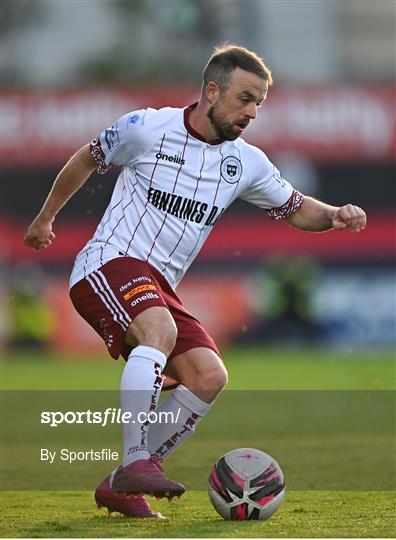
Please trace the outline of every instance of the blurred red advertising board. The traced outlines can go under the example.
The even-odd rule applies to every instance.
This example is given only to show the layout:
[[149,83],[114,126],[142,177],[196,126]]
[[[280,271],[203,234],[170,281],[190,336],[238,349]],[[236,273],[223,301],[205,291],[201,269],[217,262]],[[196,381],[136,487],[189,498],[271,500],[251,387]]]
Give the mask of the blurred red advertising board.
[[[258,146],[268,153],[284,151],[299,153],[317,162],[388,161],[395,159],[396,139],[396,86],[344,85],[329,86],[299,87],[283,87],[271,89],[266,102],[255,120],[246,132],[246,140]],[[110,125],[121,115],[134,110],[151,106],[157,108],[168,106],[183,107],[196,101],[199,95],[199,88],[174,86],[129,89],[117,87],[85,88],[76,90],[54,91],[45,90],[35,91],[6,90],[2,92],[2,162],[8,168],[59,165],[79,147],[94,138],[101,130]]]
[[[218,223],[215,230],[209,237],[199,256],[199,260],[229,261],[239,257],[250,260],[257,260],[269,253],[283,253],[290,256],[303,255],[313,255],[324,260],[340,260],[349,261],[365,259],[394,259],[396,252],[396,216],[390,213],[384,214],[370,214],[368,218],[368,226],[364,232],[356,234],[345,231],[331,231],[327,233],[325,240],[321,234],[311,234],[289,227],[284,223],[273,222],[265,215],[261,217],[246,216],[240,217],[235,216],[225,217]],[[49,249],[36,251],[24,246],[23,239],[28,223],[13,222],[0,218],[0,227],[2,239],[0,254],[3,261],[10,264],[26,259],[44,263],[59,263],[71,265],[76,255],[93,234],[97,223],[93,220],[60,221],[53,226],[57,238]]]

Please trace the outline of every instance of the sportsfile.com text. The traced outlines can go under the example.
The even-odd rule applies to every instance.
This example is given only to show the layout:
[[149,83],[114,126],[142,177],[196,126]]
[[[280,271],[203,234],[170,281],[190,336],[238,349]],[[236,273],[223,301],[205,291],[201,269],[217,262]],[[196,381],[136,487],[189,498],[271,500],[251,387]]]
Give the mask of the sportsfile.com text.
[[152,411],[148,413],[144,411],[138,413],[134,419],[132,412],[122,412],[120,408],[108,408],[103,411],[93,411],[89,409],[85,411],[42,411],[40,418],[41,424],[49,424],[50,427],[57,427],[63,423],[70,424],[97,424],[103,427],[109,424],[124,424],[131,423],[146,424],[144,423],[153,424],[157,423],[164,424],[168,423],[177,424],[180,412],[179,408],[176,413],[169,411]]

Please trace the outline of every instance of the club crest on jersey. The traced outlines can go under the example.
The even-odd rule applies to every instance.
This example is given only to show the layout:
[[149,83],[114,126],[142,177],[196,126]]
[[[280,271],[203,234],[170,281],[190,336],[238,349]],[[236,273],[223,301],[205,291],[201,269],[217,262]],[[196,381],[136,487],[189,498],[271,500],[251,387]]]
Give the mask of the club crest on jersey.
[[240,180],[242,173],[242,165],[238,158],[233,156],[225,157],[221,163],[221,175],[223,179],[227,182],[232,184],[236,183]]

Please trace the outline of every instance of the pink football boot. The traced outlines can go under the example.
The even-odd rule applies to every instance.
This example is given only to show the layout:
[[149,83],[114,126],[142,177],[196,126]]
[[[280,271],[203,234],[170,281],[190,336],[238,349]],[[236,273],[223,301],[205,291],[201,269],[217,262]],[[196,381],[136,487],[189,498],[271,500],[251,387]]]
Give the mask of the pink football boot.
[[136,518],[151,518],[166,519],[159,513],[153,513],[145,497],[141,495],[135,496],[122,493],[118,493],[113,490],[110,485],[110,476],[107,476],[101,483],[96,490],[95,497],[98,509],[103,507],[107,508],[109,515],[113,512],[118,512],[126,516]]
[[158,498],[166,497],[170,500],[175,496],[180,497],[185,491],[184,486],[170,479],[165,476],[162,461],[159,457],[153,455],[147,460],[138,460],[125,467],[120,466],[115,474],[112,486],[114,491],[135,495],[141,495],[143,494],[152,495]]

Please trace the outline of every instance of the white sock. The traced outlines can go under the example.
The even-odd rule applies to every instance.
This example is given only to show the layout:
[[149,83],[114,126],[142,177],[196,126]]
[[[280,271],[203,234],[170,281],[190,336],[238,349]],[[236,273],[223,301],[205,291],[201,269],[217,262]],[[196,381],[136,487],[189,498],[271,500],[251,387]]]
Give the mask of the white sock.
[[[161,374],[166,362],[166,356],[160,351],[152,347],[144,346],[137,346],[130,354],[122,375],[121,384],[121,409],[122,413],[128,412],[132,413],[129,423],[123,423],[123,458],[122,463],[124,467],[139,459],[148,459],[150,455],[147,446],[147,435],[149,423],[138,423],[139,412],[145,415],[156,409],[163,382]],[[142,420],[147,416],[140,415]]]
[[164,412],[172,412],[175,420],[177,417],[177,423],[170,423],[170,415],[168,415],[168,422],[157,422],[150,425],[148,437],[148,447],[150,454],[155,454],[164,459],[168,457],[172,452],[189,438],[194,432],[196,425],[208,411],[211,405],[204,402],[183,385],[179,385],[157,408],[157,413]]

